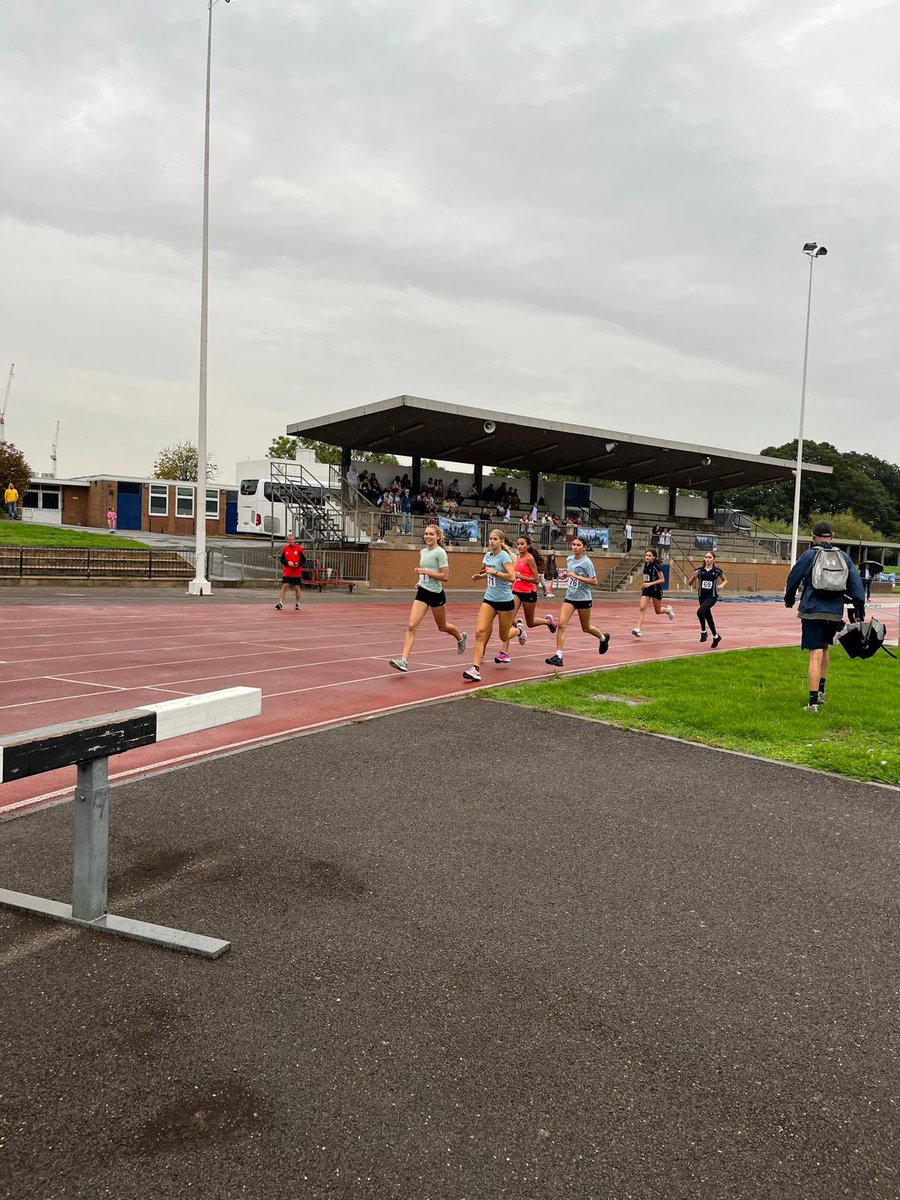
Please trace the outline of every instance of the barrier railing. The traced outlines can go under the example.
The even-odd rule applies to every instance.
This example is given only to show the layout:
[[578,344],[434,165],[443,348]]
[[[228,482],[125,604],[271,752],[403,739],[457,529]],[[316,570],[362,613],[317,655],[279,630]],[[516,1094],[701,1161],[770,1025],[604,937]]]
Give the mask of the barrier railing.
[[50,577],[111,578],[122,577],[151,579],[170,578],[174,579],[191,578],[194,574],[194,554],[169,549],[85,548],[34,546],[2,546],[0,550],[0,577]]
[[109,821],[108,758],[114,754],[259,715],[261,708],[261,690],[253,688],[236,687],[44,728],[0,739],[0,783],[21,779],[75,764],[78,772],[74,802],[73,880],[71,905],[0,888],[0,906],[209,958],[217,958],[231,947],[227,941],[109,914],[107,908]]

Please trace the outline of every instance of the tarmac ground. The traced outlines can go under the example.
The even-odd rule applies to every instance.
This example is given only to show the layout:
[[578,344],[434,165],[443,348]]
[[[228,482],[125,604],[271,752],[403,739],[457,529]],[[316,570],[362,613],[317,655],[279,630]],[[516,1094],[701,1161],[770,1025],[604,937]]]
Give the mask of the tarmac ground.
[[[16,1200],[301,1198],[584,1200],[894,1200],[898,1197],[896,948],[898,791],[470,697],[341,726],[117,786],[112,801],[110,911],[233,940],[229,954],[209,962],[0,910],[0,1195]],[[6,887],[65,900],[70,897],[71,805],[43,809],[0,826],[0,882]]]

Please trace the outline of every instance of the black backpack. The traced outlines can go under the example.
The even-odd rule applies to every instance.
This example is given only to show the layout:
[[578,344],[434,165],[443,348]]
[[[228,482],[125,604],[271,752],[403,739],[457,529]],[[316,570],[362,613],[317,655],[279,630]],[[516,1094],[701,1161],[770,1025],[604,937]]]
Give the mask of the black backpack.
[[850,658],[870,659],[881,649],[891,657],[896,658],[884,645],[886,630],[884,624],[874,618],[851,623],[836,637]]

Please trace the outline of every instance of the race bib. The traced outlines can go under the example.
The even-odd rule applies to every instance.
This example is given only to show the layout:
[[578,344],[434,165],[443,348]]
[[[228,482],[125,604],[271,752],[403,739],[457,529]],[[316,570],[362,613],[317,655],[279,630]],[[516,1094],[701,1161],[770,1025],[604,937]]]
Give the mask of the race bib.
[[713,580],[701,580],[701,589],[713,589]]
[[419,577],[421,586],[426,586],[429,580],[429,576],[424,573],[420,573]]

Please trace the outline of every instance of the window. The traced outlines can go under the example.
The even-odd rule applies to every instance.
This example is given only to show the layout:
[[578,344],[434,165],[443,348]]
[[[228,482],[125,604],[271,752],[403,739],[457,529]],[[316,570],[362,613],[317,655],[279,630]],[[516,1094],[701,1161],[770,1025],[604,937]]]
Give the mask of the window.
[[206,488],[206,519],[219,519],[219,514],[220,494],[218,488]]
[[164,517],[168,515],[168,498],[169,490],[167,485],[163,484],[151,484],[149,492],[149,515]]
[[259,481],[258,479],[246,479],[241,481],[240,488],[240,494],[243,496],[255,496],[257,492]]
[[193,486],[176,486],[176,517],[181,518],[193,518],[194,514],[194,492],[195,490]]
[[60,493],[58,488],[42,488],[42,508],[46,510],[58,510],[60,507]]

